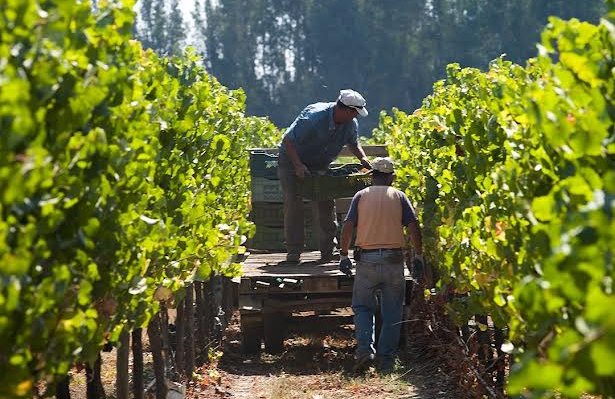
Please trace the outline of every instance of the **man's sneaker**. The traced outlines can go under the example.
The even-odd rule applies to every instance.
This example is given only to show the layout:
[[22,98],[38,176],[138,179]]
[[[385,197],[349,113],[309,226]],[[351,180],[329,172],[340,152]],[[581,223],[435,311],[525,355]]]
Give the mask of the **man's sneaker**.
[[293,263],[298,263],[300,260],[300,253],[298,252],[288,252],[286,256],[286,262]]
[[353,372],[360,372],[365,370],[371,366],[375,358],[375,354],[369,353],[371,354],[366,354],[356,357],[355,362],[353,368]]

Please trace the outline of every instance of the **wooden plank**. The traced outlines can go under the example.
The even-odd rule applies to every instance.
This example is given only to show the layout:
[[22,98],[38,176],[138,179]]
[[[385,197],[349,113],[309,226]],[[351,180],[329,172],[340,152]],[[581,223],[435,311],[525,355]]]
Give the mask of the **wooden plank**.
[[[249,254],[246,259],[242,262],[242,277],[252,279],[261,277],[266,278],[287,278],[310,279],[315,278],[328,277],[336,279],[345,276],[339,269],[339,261],[336,260],[323,264],[316,263],[320,256],[320,251],[312,251],[302,253],[301,258],[301,263],[288,263],[285,261],[286,253],[282,252],[269,253]],[[409,277],[409,272],[405,267],[405,273],[407,280]],[[353,255],[351,250],[349,257],[353,259]],[[357,263],[353,260],[353,265]]]
[[[243,278],[242,283],[239,289],[239,295],[254,295],[310,293],[331,293],[352,291],[352,282],[351,278],[339,276],[312,276],[308,278],[275,278],[259,276],[260,277]],[[342,279],[349,279],[348,283]]]
[[282,252],[259,254],[250,254],[247,259],[242,263],[243,277],[277,277],[286,278],[320,276],[341,276],[345,275],[338,270],[338,261],[334,261],[323,264],[318,264],[317,261],[321,255],[319,251],[303,252],[301,258],[302,262],[297,264],[285,262],[286,254]]
[[318,310],[331,310],[341,308],[350,307],[352,303],[351,293],[347,293],[347,295],[336,298],[324,298],[312,299],[305,301],[301,301],[297,300],[293,301],[279,301],[263,304],[269,309],[274,309],[279,311],[296,312]]
[[287,309],[291,311],[310,310],[323,309],[328,306],[331,309],[350,306],[350,302],[352,295],[352,287],[348,290],[329,292],[314,292],[310,293],[304,292],[272,292],[240,293],[239,298],[239,308],[242,315],[245,313],[257,313],[266,309]]
[[311,315],[303,316],[299,315],[291,317],[288,322],[290,328],[297,328],[297,331],[303,331],[311,326],[317,323],[324,323],[329,326],[336,325],[349,325],[354,323],[353,314],[352,313],[345,315],[336,314],[328,315]]

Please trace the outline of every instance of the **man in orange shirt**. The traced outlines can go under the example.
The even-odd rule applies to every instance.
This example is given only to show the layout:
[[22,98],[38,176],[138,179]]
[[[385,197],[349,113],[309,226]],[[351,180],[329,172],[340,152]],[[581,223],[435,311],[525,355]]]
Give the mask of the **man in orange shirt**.
[[[405,293],[404,260],[403,250],[406,240],[404,227],[408,227],[410,237],[415,254],[413,265],[415,269],[422,269],[423,265],[421,231],[415,212],[406,195],[401,191],[391,187],[394,177],[394,164],[389,158],[377,158],[372,162],[373,174],[373,185],[355,194],[344,223],[341,235],[340,270],[351,275],[352,263],[348,256],[348,251],[353,231],[356,227],[355,258],[357,262],[353,290],[352,307],[354,312],[355,332],[357,342],[355,370],[363,369],[376,358],[378,368],[382,373],[392,371],[399,342]],[[376,291],[380,291],[380,309],[382,317],[382,324],[379,341],[374,349],[374,317],[376,310]]]

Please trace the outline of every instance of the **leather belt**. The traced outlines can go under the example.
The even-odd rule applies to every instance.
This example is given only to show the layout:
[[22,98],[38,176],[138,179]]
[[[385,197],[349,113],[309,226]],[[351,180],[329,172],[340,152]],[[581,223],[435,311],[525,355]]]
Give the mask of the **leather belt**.
[[400,252],[403,250],[400,248],[376,248],[372,249],[361,249],[361,253],[367,253],[382,252],[389,251],[396,252]]

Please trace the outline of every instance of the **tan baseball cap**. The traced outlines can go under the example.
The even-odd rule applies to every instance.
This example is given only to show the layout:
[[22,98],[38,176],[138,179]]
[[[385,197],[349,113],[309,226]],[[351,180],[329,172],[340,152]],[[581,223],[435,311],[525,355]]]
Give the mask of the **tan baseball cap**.
[[382,173],[394,173],[394,164],[391,158],[387,157],[378,157],[373,160],[371,164],[373,169]]

